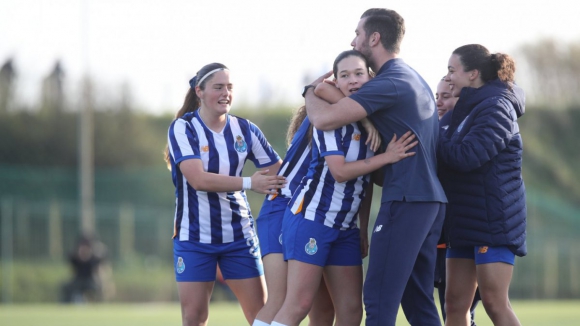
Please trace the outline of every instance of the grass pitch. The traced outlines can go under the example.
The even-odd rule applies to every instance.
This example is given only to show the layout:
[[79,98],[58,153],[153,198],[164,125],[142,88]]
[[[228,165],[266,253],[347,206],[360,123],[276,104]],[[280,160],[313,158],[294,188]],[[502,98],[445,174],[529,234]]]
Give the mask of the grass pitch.
[[[0,305],[0,326],[34,326],[38,325],[49,326],[142,326],[181,325],[180,309],[178,303],[161,303],[157,304],[100,304],[78,305]],[[580,300],[568,301],[527,301],[522,300],[511,302],[523,326],[578,326],[580,319]],[[240,308],[237,304],[227,303],[211,303],[209,326],[222,326],[247,325]],[[491,322],[480,304],[477,309],[476,316],[477,326],[492,326]],[[398,317],[397,325],[408,325],[401,310]],[[308,322],[304,321],[300,326],[306,326]]]

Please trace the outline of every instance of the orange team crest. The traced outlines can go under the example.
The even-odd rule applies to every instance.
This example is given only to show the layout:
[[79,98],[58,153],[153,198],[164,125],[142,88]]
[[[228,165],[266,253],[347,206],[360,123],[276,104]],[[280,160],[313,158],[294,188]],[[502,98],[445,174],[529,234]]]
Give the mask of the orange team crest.
[[209,152],[209,147],[207,144],[206,146],[202,146],[201,149],[202,152]]
[[483,254],[487,253],[488,249],[488,246],[481,246],[478,251],[479,254]]
[[355,133],[354,135],[353,133],[352,139],[356,141],[360,141],[361,135],[360,133]]

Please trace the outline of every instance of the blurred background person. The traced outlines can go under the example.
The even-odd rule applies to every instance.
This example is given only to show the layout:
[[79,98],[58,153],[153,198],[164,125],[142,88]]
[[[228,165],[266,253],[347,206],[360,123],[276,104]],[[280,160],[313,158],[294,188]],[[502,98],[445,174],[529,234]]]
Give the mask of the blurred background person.
[[65,303],[78,303],[98,301],[102,301],[111,288],[110,267],[106,262],[106,248],[104,244],[92,237],[83,234],[77,241],[75,249],[69,256],[68,259],[73,275],[72,279],[64,285],[61,290],[61,301]]

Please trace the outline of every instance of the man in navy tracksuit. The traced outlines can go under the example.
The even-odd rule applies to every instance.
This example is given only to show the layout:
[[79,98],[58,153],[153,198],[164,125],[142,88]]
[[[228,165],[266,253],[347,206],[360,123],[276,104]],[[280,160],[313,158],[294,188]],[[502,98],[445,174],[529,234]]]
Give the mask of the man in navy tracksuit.
[[[364,287],[364,299],[366,314],[366,325],[394,326],[400,303],[408,320],[413,325],[441,325],[433,296],[434,270],[436,255],[436,247],[440,234],[445,213],[446,197],[438,180],[435,154],[438,134],[438,119],[435,102],[431,90],[419,74],[397,57],[405,29],[403,18],[394,11],[385,9],[369,9],[362,16],[356,30],[356,36],[351,45],[367,57],[376,77],[361,87],[359,91],[333,105],[326,103],[307,90],[305,98],[309,118],[315,127],[322,130],[331,130],[368,116],[384,139],[391,139],[394,133],[398,137],[410,130],[415,134],[419,143],[412,151],[416,152],[415,156],[383,168],[384,176],[381,208],[372,232],[368,269]],[[316,80],[312,85],[322,82],[328,74]]]

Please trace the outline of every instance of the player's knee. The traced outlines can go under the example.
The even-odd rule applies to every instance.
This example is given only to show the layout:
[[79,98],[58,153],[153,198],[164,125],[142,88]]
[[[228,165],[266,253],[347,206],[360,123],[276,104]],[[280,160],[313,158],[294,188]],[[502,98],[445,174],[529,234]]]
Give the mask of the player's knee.
[[285,297],[284,296],[274,295],[269,295],[265,305],[265,308],[269,310],[273,310],[278,311],[282,306],[284,302]]
[[511,309],[509,305],[505,299],[497,299],[497,300],[486,298],[485,301],[482,297],[482,303],[486,312],[490,318],[493,318],[493,316],[497,316],[505,314],[507,310]]
[[205,316],[201,315],[191,314],[187,314],[183,315],[183,325],[186,326],[196,326],[205,325],[207,322],[208,317],[206,314]]
[[346,322],[343,324],[351,324],[358,323],[362,320],[363,312],[362,305],[357,302],[354,301],[336,308],[336,313],[337,321],[343,320]]
[[301,298],[294,306],[293,310],[294,310],[295,314],[302,317],[306,317],[311,308],[313,304],[313,303],[312,299],[306,298]]
[[447,315],[462,314],[462,315],[468,312],[472,303],[464,300],[460,300],[459,298],[451,296],[447,297],[446,296],[445,306],[444,308]]
[[332,326],[334,321],[335,314],[334,313],[334,309],[328,309],[322,310],[318,309],[315,311],[311,310],[308,315],[309,319],[309,326]]
[[196,326],[205,325],[207,322],[209,316],[208,312],[197,312],[193,311],[191,312],[183,312],[182,317],[183,325],[186,326]]

